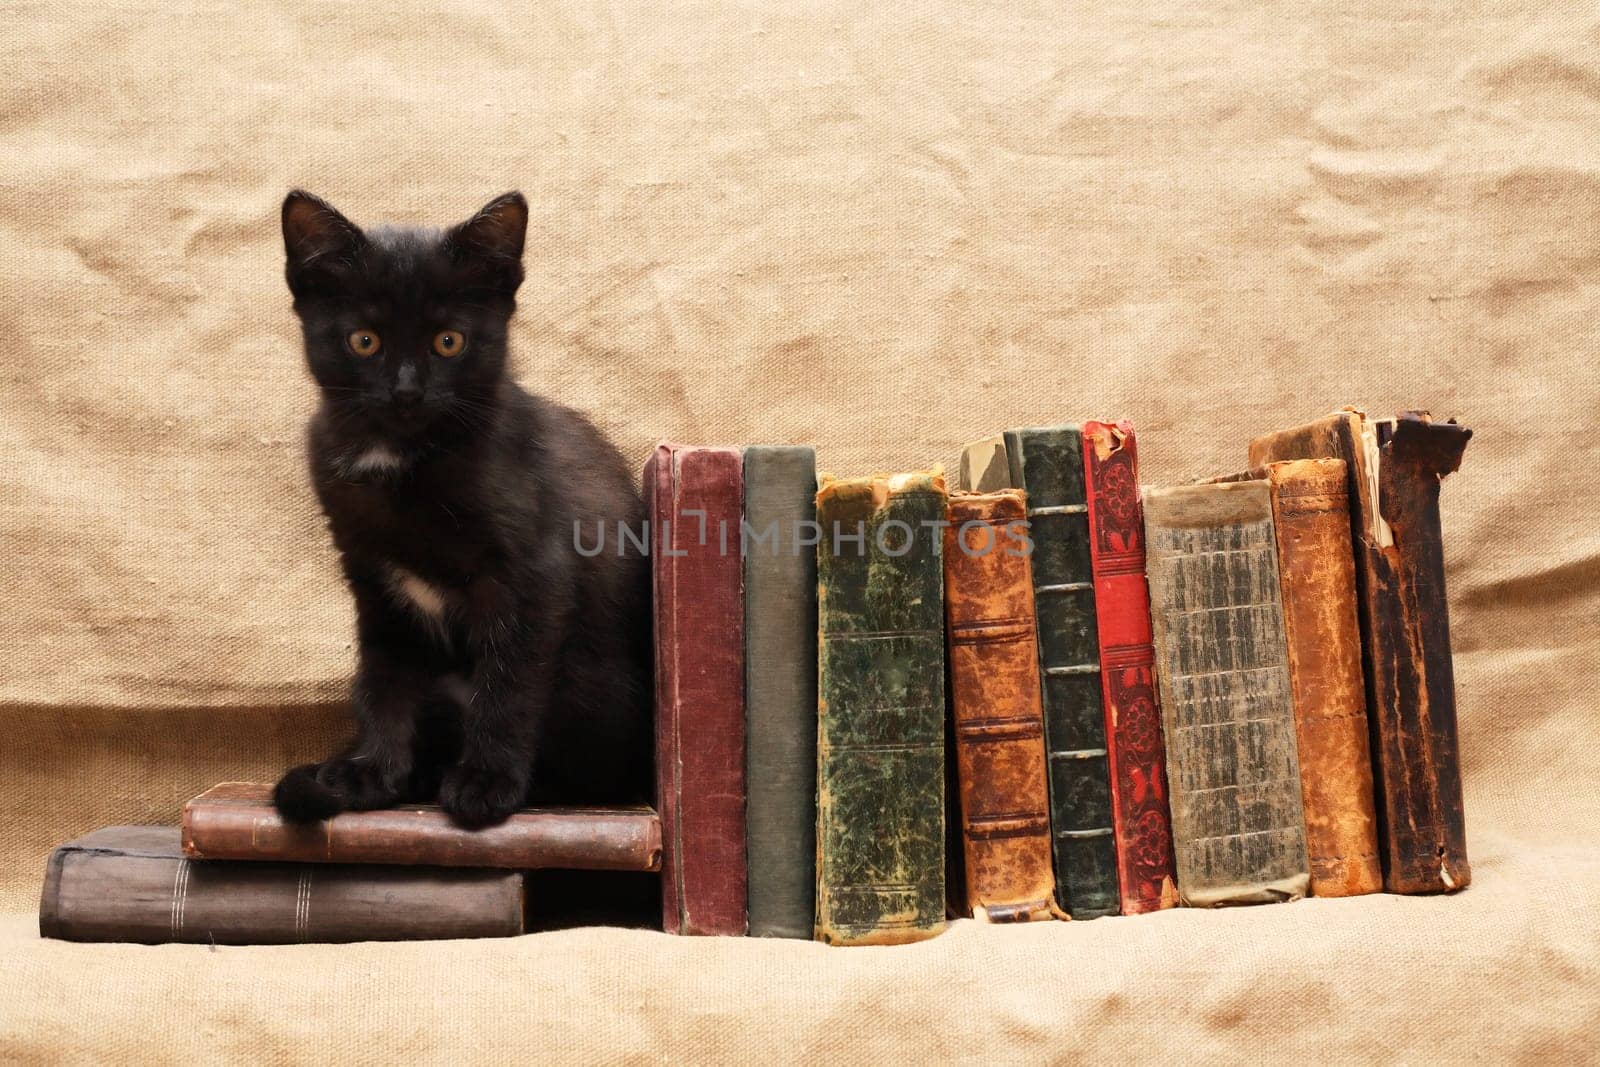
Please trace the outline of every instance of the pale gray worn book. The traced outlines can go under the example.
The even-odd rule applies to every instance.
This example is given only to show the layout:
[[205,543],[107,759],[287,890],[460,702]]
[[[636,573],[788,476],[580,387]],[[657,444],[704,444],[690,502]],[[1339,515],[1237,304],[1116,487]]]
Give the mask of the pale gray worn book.
[[1300,781],[1270,495],[1266,482],[1248,481],[1144,490],[1144,504],[1153,631],[1165,740],[1180,902],[1192,907],[1291,900],[1305,895],[1309,882]]
[[817,591],[815,519],[816,474],[813,449],[795,446],[752,446],[744,449],[744,524],[747,756],[747,830],[749,935],[811,939],[814,924],[817,718]]

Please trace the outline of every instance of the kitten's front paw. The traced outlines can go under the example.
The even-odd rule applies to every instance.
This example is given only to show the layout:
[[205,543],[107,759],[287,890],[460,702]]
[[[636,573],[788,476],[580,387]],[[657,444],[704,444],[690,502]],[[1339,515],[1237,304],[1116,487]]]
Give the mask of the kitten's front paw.
[[342,796],[318,780],[317,774],[321,768],[317,763],[291,768],[280,780],[274,790],[273,801],[276,808],[285,820],[295,823],[312,823],[329,818],[345,808]]
[[458,825],[471,829],[484,827],[502,822],[522,805],[527,791],[526,781],[522,777],[471,765],[459,764],[447,771],[439,792],[439,804]]
[[345,809],[354,811],[371,810],[391,806],[400,799],[401,790],[397,780],[381,770],[376,761],[370,758],[332,758],[317,768],[316,780],[340,796]]

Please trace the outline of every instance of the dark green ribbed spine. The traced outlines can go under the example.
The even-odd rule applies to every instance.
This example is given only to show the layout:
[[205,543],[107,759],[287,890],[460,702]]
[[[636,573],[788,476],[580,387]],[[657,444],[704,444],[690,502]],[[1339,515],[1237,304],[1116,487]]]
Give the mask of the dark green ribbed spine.
[[1030,529],[1049,778],[1050,807],[1057,903],[1075,919],[1118,914],[1120,910],[1103,703],[1081,435],[1077,426],[1010,430],[1004,435],[1012,485],[1026,490]]

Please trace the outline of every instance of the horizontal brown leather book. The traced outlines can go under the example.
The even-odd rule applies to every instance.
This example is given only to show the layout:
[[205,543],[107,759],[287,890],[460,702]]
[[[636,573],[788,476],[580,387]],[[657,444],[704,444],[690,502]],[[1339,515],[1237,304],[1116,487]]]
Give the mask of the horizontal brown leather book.
[[661,830],[657,814],[649,808],[530,809],[514,814],[502,824],[478,830],[459,829],[439,808],[421,805],[382,810],[341,813],[319,824],[297,825],[282,820],[270,802],[270,786],[256,783],[223,783],[186,803],[182,818],[182,849],[191,858],[329,863],[415,865],[517,869],[553,868],[624,871],[656,871],[661,862]]
[[180,829],[173,827],[120,826],[101,829],[56,849],[49,858],[39,912],[41,937],[82,942],[187,943],[234,945],[403,940],[512,936],[524,931],[524,876],[514,871],[192,860],[180,848]]

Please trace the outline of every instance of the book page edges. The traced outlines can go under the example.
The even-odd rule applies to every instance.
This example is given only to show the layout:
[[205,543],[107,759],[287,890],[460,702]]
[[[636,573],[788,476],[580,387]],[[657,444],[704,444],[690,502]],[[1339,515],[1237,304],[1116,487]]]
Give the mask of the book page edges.
[[1180,900],[1184,906],[1198,908],[1237,905],[1285,902],[1300,899],[1306,896],[1310,880],[1308,872],[1297,872],[1287,877],[1258,884],[1245,884],[1193,890],[1179,889]]

